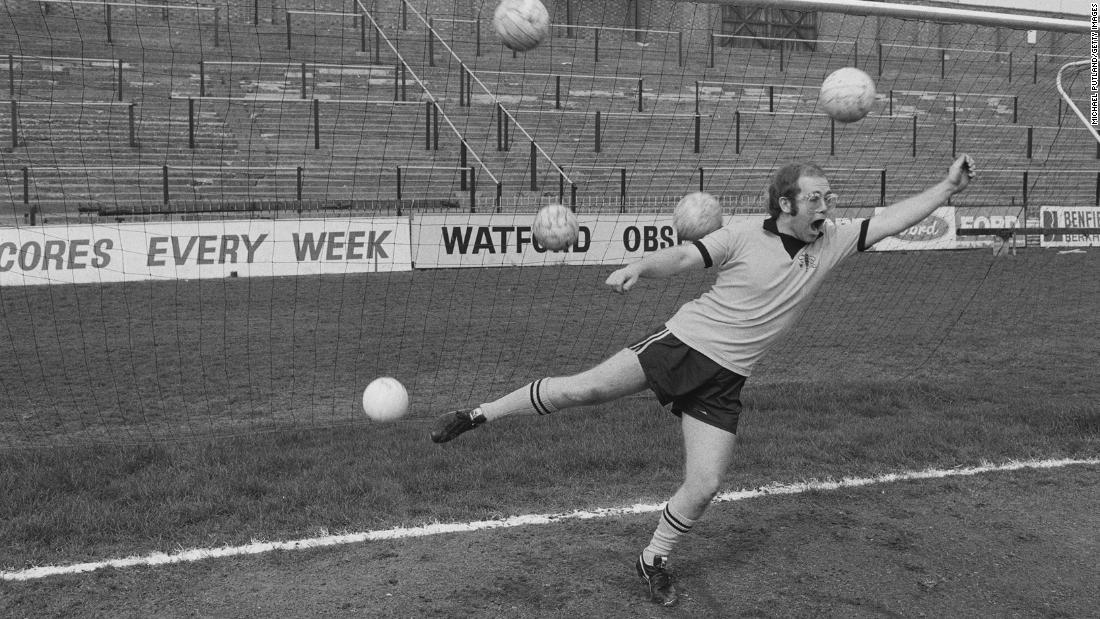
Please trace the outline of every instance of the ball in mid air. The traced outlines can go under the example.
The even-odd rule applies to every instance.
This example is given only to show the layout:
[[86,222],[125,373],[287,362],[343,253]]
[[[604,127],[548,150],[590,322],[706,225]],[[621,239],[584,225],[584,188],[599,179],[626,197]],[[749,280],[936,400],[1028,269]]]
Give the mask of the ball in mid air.
[[406,389],[399,381],[391,377],[381,377],[372,381],[364,390],[362,400],[364,411],[369,418],[375,421],[391,421],[401,418],[407,413],[409,404],[409,397]]
[[550,204],[540,209],[537,214],[532,225],[533,235],[539,246],[545,249],[555,251],[564,249],[578,240],[579,226],[575,213],[570,209],[560,204]]
[[673,224],[680,241],[695,241],[722,227],[723,219],[722,208],[717,198],[707,192],[692,192],[683,197],[677,204],[673,213]]
[[535,48],[546,39],[550,31],[550,21],[549,14],[544,4],[539,0],[502,0],[494,11],[493,24],[495,29],[505,46],[517,52],[525,52]]
[[860,69],[853,67],[844,67],[833,72],[826,77],[822,84],[819,95],[819,104],[826,113],[835,120],[846,123],[858,121],[867,115],[875,101],[876,95],[875,85],[871,77]]

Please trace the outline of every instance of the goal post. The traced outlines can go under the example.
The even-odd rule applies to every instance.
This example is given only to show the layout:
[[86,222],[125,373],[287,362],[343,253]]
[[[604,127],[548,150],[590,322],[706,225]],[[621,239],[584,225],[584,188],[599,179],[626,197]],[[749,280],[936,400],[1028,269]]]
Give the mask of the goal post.
[[[1098,69],[1098,60],[1095,56],[1088,60],[1069,62],[1059,68],[1056,79],[1056,86],[1059,94],[1082,123],[1089,131],[1100,144],[1100,133],[1097,132],[1096,125],[1100,124],[1100,119],[1097,118],[1097,94],[1096,76]],[[1089,70],[1091,74],[1090,78],[1092,81],[1088,89],[1090,94],[1089,99],[1091,111],[1091,118],[1087,117],[1074,100],[1069,89],[1069,81],[1064,78],[1067,70],[1080,71]],[[1096,44],[1092,43],[1094,51]]]

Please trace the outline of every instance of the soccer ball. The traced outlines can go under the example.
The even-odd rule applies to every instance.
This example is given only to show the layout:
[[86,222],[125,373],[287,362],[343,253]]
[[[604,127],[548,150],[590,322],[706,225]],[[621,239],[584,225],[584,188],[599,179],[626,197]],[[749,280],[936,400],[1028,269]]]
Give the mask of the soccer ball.
[[532,225],[533,235],[538,244],[543,248],[554,251],[563,249],[576,242],[579,234],[579,226],[576,216],[572,210],[560,204],[550,204],[539,210]]
[[505,46],[515,51],[522,52],[528,51],[536,47],[548,36],[550,29],[550,20],[548,11],[540,0],[502,0],[495,10],[493,20],[494,27]]
[[372,381],[364,390],[362,399],[364,411],[371,420],[382,422],[395,420],[404,416],[408,411],[409,397],[405,387],[397,380],[391,377],[381,377]]
[[722,208],[717,198],[707,192],[694,192],[686,195],[677,204],[673,213],[673,223],[680,241],[695,241],[722,227],[723,223]]
[[875,101],[876,95],[875,85],[871,77],[860,69],[853,67],[846,67],[837,70],[828,75],[823,82],[819,94],[819,104],[829,116],[838,121],[845,123],[855,122],[867,115]]

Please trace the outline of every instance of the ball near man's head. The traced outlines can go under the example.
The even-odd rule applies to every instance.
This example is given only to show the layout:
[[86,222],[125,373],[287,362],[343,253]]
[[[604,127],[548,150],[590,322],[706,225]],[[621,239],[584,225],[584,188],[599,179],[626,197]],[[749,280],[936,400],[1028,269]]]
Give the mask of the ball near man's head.
[[678,203],[674,209],[673,216],[673,223],[680,241],[695,241],[722,227],[723,223],[723,216],[721,204],[715,196],[706,192],[693,192],[684,196]]
[[819,94],[819,104],[824,111],[835,120],[845,123],[855,122],[866,116],[875,102],[876,96],[875,84],[869,75],[856,67],[844,67],[833,72],[824,79]]

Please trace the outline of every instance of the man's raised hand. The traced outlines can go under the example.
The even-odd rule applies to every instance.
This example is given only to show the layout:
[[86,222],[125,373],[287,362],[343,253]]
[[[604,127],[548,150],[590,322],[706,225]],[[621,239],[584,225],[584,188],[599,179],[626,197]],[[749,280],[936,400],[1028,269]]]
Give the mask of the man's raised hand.
[[976,174],[976,168],[973,160],[968,154],[963,154],[956,159],[948,172],[947,181],[953,185],[952,193],[956,193],[962,191],[968,186],[969,182]]

